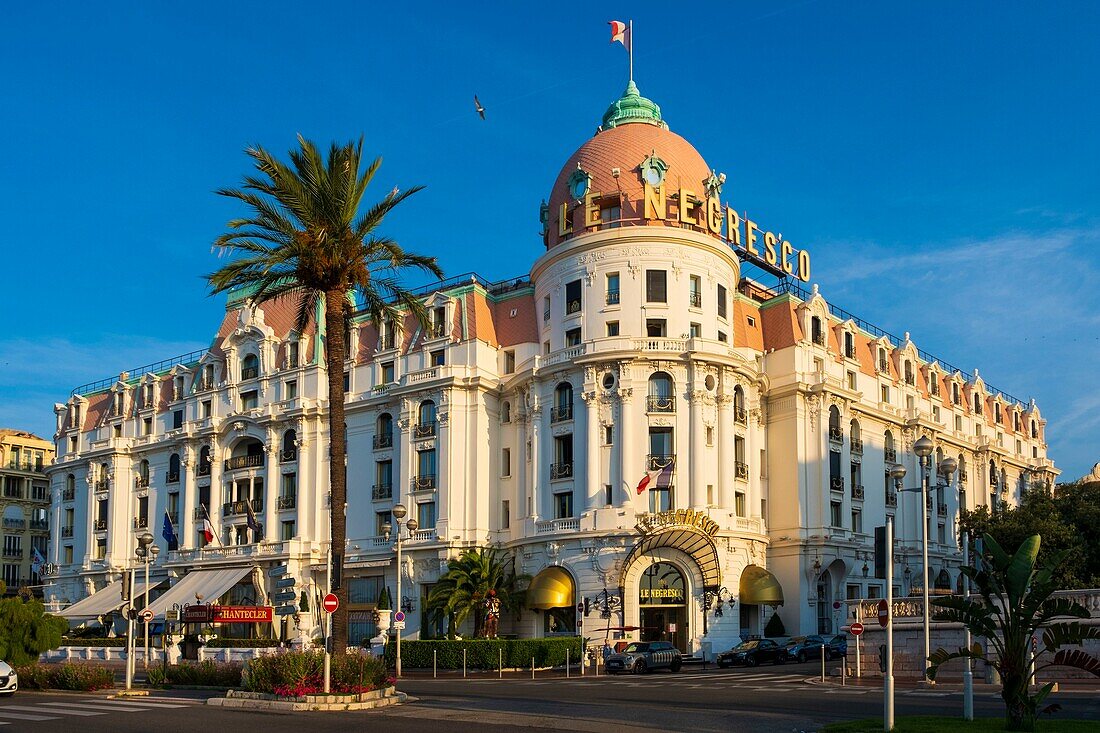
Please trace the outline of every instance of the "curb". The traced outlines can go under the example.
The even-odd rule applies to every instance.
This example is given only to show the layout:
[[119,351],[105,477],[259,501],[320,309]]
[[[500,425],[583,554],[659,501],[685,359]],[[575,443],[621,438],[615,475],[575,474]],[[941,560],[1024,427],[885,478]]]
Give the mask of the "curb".
[[206,705],[231,709],[262,710],[278,712],[294,712],[307,711],[330,712],[367,710],[406,703],[414,699],[402,692],[395,691],[378,699],[355,702],[328,703],[282,700],[233,697],[210,698],[206,701]]

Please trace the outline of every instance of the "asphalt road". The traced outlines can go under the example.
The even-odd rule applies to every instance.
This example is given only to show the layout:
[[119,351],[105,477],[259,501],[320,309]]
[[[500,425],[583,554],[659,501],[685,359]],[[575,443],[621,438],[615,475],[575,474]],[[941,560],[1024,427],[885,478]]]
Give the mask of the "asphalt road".
[[[830,721],[882,715],[881,690],[825,687],[805,683],[820,668],[812,662],[803,665],[723,670],[686,670],[678,674],[656,672],[645,676],[521,679],[472,678],[406,679],[399,687],[418,699],[407,704],[378,710],[346,713],[273,713],[205,707],[203,693],[180,691],[157,693],[149,697],[109,701],[106,696],[23,692],[0,701],[0,733],[70,733],[76,727],[83,733],[193,733],[199,731],[261,730],[265,733],[300,733],[304,730],[339,733],[364,730],[440,733],[490,733],[536,729],[601,732],[616,731],[734,731],[773,732],[812,731]],[[896,702],[897,714],[961,714],[962,695],[948,691],[899,690]],[[1100,695],[1060,692],[1052,698],[1064,707],[1063,716],[1100,720]],[[975,698],[978,716],[1001,716],[1000,698],[988,693]]]

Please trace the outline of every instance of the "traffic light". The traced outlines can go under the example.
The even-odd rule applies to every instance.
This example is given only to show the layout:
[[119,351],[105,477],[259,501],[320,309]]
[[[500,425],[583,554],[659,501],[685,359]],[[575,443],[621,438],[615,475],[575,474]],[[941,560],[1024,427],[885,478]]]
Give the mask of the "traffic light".
[[126,570],[123,575],[122,581],[121,598],[123,602],[129,602],[132,597],[132,584],[133,578],[132,571]]
[[874,569],[875,573],[874,577],[880,579],[885,579],[887,574],[887,557],[886,526],[876,526],[874,533]]
[[588,617],[590,613],[591,608],[590,599],[585,597],[583,601],[584,608],[583,613],[584,617]]
[[885,675],[887,668],[887,648],[885,644],[879,644],[879,663],[880,671]]

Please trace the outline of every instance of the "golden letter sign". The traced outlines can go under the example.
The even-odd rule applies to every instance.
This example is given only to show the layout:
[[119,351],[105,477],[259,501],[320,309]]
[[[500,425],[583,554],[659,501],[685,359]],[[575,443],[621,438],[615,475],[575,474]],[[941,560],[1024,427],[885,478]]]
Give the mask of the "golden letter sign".
[[670,511],[660,512],[646,517],[636,524],[636,530],[643,535],[648,534],[664,529],[679,526],[693,527],[712,537],[719,531],[719,525],[702,512],[688,509],[679,509]]

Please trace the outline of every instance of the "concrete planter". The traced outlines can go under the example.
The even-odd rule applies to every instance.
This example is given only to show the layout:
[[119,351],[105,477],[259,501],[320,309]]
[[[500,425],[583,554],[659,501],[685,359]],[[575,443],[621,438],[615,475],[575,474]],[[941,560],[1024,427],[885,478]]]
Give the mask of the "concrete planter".
[[276,696],[272,694],[229,690],[224,698],[212,698],[207,700],[207,704],[220,707],[246,709],[292,711],[339,711],[362,710],[383,707],[404,702],[407,696],[392,687],[359,694],[310,695],[290,698]]

